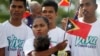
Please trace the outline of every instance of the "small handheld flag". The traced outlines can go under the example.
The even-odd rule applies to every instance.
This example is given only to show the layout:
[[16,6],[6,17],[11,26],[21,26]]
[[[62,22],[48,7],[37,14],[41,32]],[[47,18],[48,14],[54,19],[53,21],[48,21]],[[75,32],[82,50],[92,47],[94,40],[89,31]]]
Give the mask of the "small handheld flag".
[[26,17],[30,16],[30,12],[29,11],[25,11],[24,15],[23,13],[23,18],[27,18]]
[[67,24],[66,31],[70,34],[71,34],[82,37],[83,39],[87,39],[85,38],[87,37],[89,32],[91,28],[91,25],[84,23],[82,23],[78,21],[71,19],[69,19]]
[[69,6],[70,4],[69,0],[61,0],[58,5],[61,6]]

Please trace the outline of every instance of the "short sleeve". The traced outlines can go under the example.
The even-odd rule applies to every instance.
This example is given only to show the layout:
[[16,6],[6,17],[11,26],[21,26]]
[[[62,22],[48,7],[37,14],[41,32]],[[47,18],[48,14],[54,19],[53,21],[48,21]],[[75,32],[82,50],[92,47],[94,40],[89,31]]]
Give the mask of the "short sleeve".
[[35,37],[33,33],[31,28],[27,27],[28,31],[27,38],[24,44],[23,50],[25,55],[26,56],[33,50],[34,50],[33,43],[33,41]]
[[34,50],[33,44],[34,40],[34,38],[30,38],[26,40],[24,45],[23,50],[25,54],[25,56],[29,56],[28,55],[32,50]]
[[7,37],[6,36],[3,26],[0,25],[0,48],[7,47],[8,45]]

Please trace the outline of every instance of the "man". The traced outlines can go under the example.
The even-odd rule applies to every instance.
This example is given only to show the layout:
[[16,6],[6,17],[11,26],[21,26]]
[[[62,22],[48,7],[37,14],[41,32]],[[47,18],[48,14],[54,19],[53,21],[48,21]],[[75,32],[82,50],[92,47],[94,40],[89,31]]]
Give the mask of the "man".
[[[49,19],[50,27],[49,25],[50,30],[49,30],[48,34],[51,39],[51,47],[52,47],[56,45],[60,42],[61,42],[66,39],[67,33],[66,35],[65,31],[60,28],[56,26],[56,22],[57,18],[55,17],[57,17],[58,7],[57,3],[53,1],[45,1],[42,5],[42,16],[44,16],[48,18]],[[67,51],[70,49],[68,47],[67,50],[64,51]],[[55,54],[56,56],[58,52],[56,52]]]
[[9,7],[10,13],[10,19],[7,21],[3,23],[4,28],[6,36],[7,39],[9,44],[7,48],[6,49],[6,56],[24,56],[23,49],[24,41],[25,43],[26,39],[31,38],[33,38],[33,34],[31,29],[25,24],[22,22],[22,16],[25,11],[26,4],[26,0],[10,0],[10,9]]
[[[50,49],[39,53],[38,52],[36,56],[40,55],[41,53],[41,56],[49,55],[54,53],[55,52],[56,52],[55,55],[57,55],[57,50],[58,51],[64,49],[66,46],[66,42],[63,40],[65,40],[64,37],[65,31],[64,31],[58,27],[56,25],[56,20],[58,8],[58,6],[56,2],[49,0],[48,1],[44,1],[44,3],[42,5],[42,16],[44,16],[48,18],[50,19],[48,19],[50,24],[49,29],[50,29],[48,33],[48,34],[51,39]],[[28,53],[29,55],[29,50],[26,50],[25,51],[26,56]],[[29,48],[28,46],[28,48],[31,49],[30,52],[31,50],[32,52],[32,48]],[[29,40],[27,44],[30,42]],[[24,47],[26,47],[25,50],[27,48],[27,47],[27,46]],[[59,46],[60,48],[61,49],[58,48]],[[27,51],[28,51],[28,52],[27,53]]]
[[[72,35],[70,35],[69,40],[71,48],[71,55],[74,56],[100,56],[100,47],[99,49],[100,45],[99,42],[100,44],[100,29],[99,31],[100,27],[100,22],[96,17],[95,12],[97,8],[96,0],[79,0],[80,7],[83,11],[82,12],[82,17],[84,18],[80,19],[82,18],[78,18],[79,21],[83,23],[89,24],[93,27],[89,30],[91,31],[89,32],[87,37],[85,38],[87,39],[83,39],[78,36]],[[83,34],[85,33],[83,32],[82,32]]]
[[5,34],[3,30],[4,30],[2,25],[0,23],[0,56],[5,56],[5,47],[9,46],[8,45],[8,42],[5,36]]
[[34,17],[42,15],[41,14],[41,5],[36,1],[33,1],[29,2],[29,4],[30,16],[26,17],[25,21],[27,25],[31,28],[32,28],[32,24]]

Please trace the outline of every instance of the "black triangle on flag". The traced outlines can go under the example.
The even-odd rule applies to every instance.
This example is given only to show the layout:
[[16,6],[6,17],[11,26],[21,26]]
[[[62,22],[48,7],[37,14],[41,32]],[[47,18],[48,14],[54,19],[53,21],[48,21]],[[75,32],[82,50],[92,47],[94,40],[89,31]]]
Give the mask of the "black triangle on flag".
[[70,34],[82,37],[84,39],[86,39],[90,31],[91,27],[91,25],[84,23],[78,21],[73,19],[68,19],[66,26],[66,32]]
[[66,31],[76,30],[80,28],[72,21],[70,20],[72,19],[68,19],[67,28],[66,26]]

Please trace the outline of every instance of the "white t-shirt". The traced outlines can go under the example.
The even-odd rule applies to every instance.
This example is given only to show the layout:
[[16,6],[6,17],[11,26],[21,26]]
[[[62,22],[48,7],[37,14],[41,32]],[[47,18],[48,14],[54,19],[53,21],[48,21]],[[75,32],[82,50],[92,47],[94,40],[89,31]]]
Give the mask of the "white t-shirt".
[[33,37],[33,33],[31,29],[32,28],[29,28],[25,23],[24,25],[23,21],[21,25],[17,27],[12,25],[13,24],[8,23],[10,22],[8,21],[4,22],[3,24],[5,31],[6,35],[9,45],[6,49],[6,56],[19,56],[17,55],[22,56],[24,56],[23,47],[23,46],[25,42],[28,38],[33,38],[34,36]]
[[[64,39],[64,35],[66,32],[60,28],[59,27],[55,27],[57,28],[51,29],[48,33],[48,34],[51,39],[51,46],[49,47],[55,46],[59,43],[63,41]],[[66,40],[66,37],[65,38]]]
[[92,27],[88,35],[87,39],[83,39],[77,36],[73,35],[69,35],[69,43],[71,46],[71,52],[72,56],[100,56],[100,21],[98,20],[90,25],[92,25]]
[[[51,39],[51,43],[50,47],[56,46],[58,43],[63,41],[64,37],[64,35],[65,31],[58,27],[55,28],[51,30],[49,30],[48,34]],[[33,44],[34,40],[35,39],[31,38],[27,40],[24,45],[24,50],[25,56],[27,56],[27,54],[33,50],[34,50]],[[68,50],[68,49],[67,48],[67,50]]]
[[0,24],[0,48],[7,47],[8,46],[8,42],[4,32],[3,26]]

